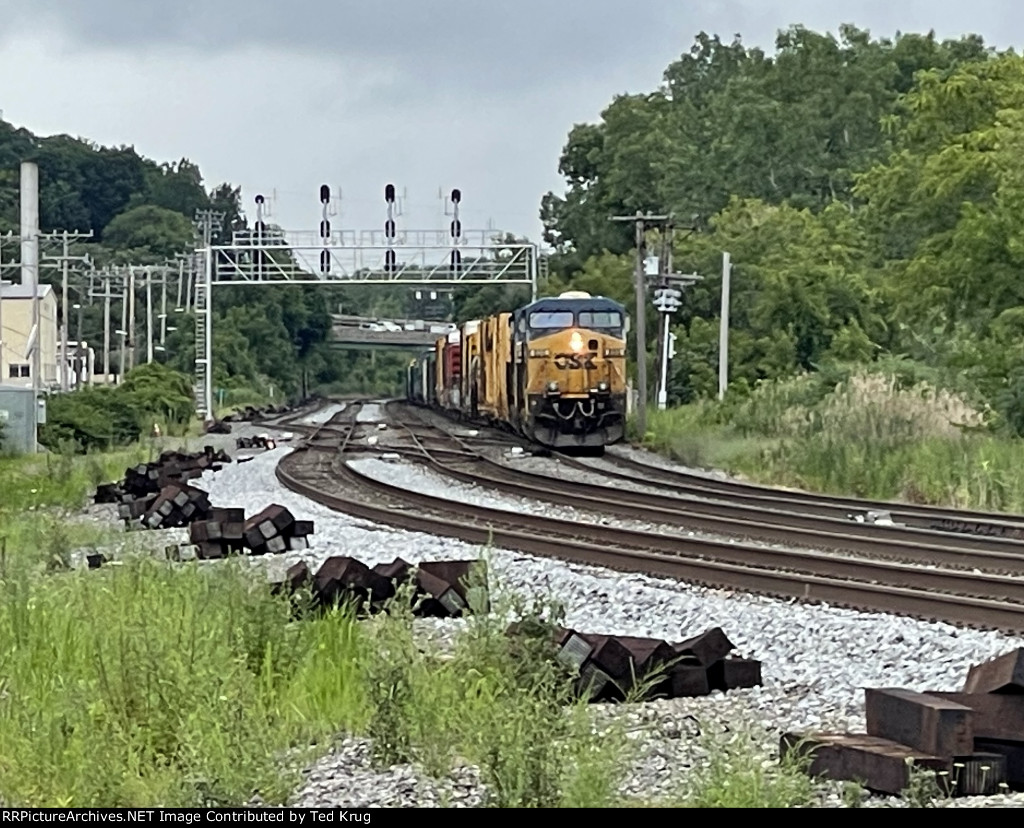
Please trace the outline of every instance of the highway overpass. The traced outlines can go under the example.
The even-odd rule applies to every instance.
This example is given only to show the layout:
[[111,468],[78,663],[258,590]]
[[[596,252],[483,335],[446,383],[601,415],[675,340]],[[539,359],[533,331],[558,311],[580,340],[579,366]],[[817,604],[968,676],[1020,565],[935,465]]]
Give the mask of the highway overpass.
[[418,351],[433,345],[439,337],[443,336],[448,328],[449,323],[420,320],[388,319],[389,320],[333,314],[332,319],[331,344],[339,348],[373,350],[393,349]]

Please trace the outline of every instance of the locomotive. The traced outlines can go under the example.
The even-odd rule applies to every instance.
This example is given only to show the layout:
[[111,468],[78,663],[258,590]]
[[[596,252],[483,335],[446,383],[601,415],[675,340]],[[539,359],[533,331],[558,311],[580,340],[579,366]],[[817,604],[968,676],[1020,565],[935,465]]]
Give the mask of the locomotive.
[[626,342],[628,319],[624,306],[609,299],[571,290],[556,297],[539,299],[515,311],[464,323],[410,363],[405,383],[408,401],[440,409],[472,421],[505,427],[547,447],[599,449],[624,437],[626,405]]

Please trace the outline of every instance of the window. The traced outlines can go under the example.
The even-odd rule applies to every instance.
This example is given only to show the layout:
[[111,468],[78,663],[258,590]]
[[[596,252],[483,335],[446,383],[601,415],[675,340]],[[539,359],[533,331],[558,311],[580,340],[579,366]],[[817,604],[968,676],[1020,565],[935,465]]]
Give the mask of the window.
[[622,326],[622,318],[620,313],[616,311],[581,311],[579,314],[579,323],[580,327],[593,329],[610,329],[619,330]]
[[24,364],[20,365],[16,364],[11,364],[9,367],[9,378],[25,378],[30,377],[30,365]]
[[531,328],[536,329],[559,329],[571,327],[573,324],[573,313],[570,311],[539,311],[531,314],[529,323]]

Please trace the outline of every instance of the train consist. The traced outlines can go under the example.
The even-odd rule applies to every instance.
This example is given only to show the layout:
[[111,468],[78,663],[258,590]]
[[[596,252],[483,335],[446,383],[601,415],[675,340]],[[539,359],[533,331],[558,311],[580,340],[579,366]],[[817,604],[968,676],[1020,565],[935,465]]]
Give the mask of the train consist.
[[554,298],[542,298],[515,311],[461,324],[460,328],[437,340],[433,349],[420,355],[408,366],[406,397],[412,402],[437,408],[470,420],[506,427],[545,446],[562,449],[576,448],[597,449],[620,440],[624,434],[626,407],[626,339],[629,324],[624,306],[615,301],[572,290]]

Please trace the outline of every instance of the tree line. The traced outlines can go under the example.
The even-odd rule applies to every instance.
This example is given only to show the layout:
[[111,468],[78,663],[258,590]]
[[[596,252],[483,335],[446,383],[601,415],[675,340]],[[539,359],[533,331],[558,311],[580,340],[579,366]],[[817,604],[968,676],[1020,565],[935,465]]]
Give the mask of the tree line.
[[675,215],[674,270],[703,274],[703,281],[687,289],[673,329],[678,338],[671,396],[685,403],[717,391],[718,327],[722,251],[733,260],[730,356],[731,393],[741,395],[757,383],[829,365],[882,362],[914,375],[927,375],[991,405],[1005,424],[1024,434],[1024,284],[1018,275],[1024,248],[1024,173],[1018,159],[1024,142],[1024,57],[987,48],[977,35],[939,42],[932,33],[877,39],[852,26],[842,26],[837,37],[794,26],[778,35],[774,54],[700,33],[689,53],[667,67],[662,86],[651,93],[615,97],[597,123],[573,127],[558,164],[566,190],[545,195],[541,207],[546,241],[553,247],[551,288],[570,285],[620,299],[632,308],[633,228],[608,217],[648,210]]

